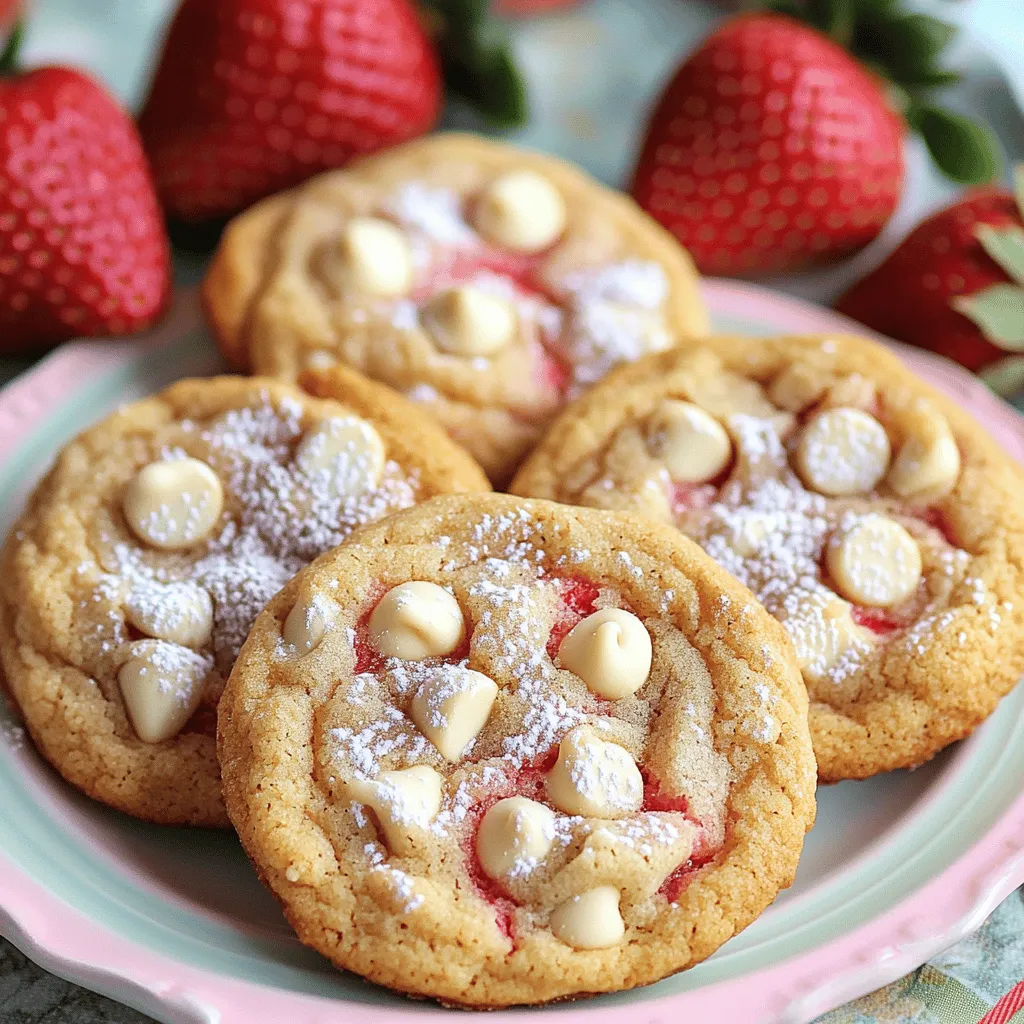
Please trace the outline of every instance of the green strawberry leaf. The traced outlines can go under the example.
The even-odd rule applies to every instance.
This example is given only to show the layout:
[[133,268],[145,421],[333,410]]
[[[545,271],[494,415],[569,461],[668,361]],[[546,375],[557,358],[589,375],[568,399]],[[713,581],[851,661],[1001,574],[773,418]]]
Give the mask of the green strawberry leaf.
[[489,0],[419,0],[439,52],[446,85],[487,117],[496,128],[516,128],[527,122],[529,110],[525,82],[516,64],[507,31],[501,23],[489,16]]
[[1014,169],[1013,175],[1014,189],[1018,210],[1022,218],[1024,218],[1024,164],[1018,164]]
[[957,85],[963,80],[963,76],[960,72],[938,69],[934,69],[915,73],[893,74],[894,79],[901,84],[912,88],[923,89],[941,89]]
[[1019,392],[1024,386],[1024,356],[1008,356],[985,368],[979,375],[984,383],[1002,397],[1009,397]]
[[457,25],[462,32],[468,33],[485,22],[489,16],[489,0],[419,0],[422,6],[435,11],[447,25]]
[[858,12],[861,16],[884,14],[890,11],[897,6],[899,0],[858,0]]
[[958,183],[980,184],[990,182],[998,175],[1002,162],[998,143],[990,129],[959,114],[929,103],[913,102],[907,112],[907,118],[913,128],[920,133],[939,169],[948,177]]
[[1024,229],[1014,226],[999,229],[983,224],[976,227],[975,233],[986,252],[1017,283],[1024,286]]
[[18,60],[24,39],[25,29],[25,23],[19,20],[12,28],[0,56],[0,75],[10,75],[16,72],[18,68]]
[[812,21],[819,29],[841,45],[848,46],[852,38],[856,22],[856,12],[854,0],[809,0],[809,11]]
[[1009,284],[996,284],[972,296],[952,299],[952,306],[969,318],[978,326],[985,338],[998,347],[1010,352],[1024,352],[1024,288]]
[[768,0],[763,4],[753,0],[749,0],[744,5],[748,10],[763,9],[792,17],[798,20],[803,20],[803,10],[795,0]]
[[957,31],[955,27],[936,18],[921,14],[905,14],[896,9],[874,11],[858,23],[854,48],[857,53],[881,63],[893,79],[909,83],[923,78],[927,78],[939,72],[938,59]]
[[518,127],[526,123],[529,112],[526,88],[508,43],[496,43],[471,55],[448,54],[443,57],[444,77],[450,89],[461,96],[488,118],[495,127],[506,129]]

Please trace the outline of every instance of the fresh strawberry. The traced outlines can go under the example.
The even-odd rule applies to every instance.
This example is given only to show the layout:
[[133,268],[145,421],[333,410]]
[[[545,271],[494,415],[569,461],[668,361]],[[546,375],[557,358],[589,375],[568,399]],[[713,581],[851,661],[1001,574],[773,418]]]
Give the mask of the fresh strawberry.
[[165,209],[175,218],[193,223],[228,216],[273,192],[296,184],[318,171],[342,165],[355,156],[388,147],[429,130],[438,116],[441,84],[436,55],[408,0],[185,0],[173,21],[140,125]]
[[1015,390],[1022,382],[1021,358],[1007,354],[1024,352],[1024,168],[1017,173],[1018,196],[1003,188],[974,189],[953,205],[938,212],[918,226],[879,268],[855,285],[838,301],[836,309],[884,334],[938,352],[976,371],[984,370],[993,384]]
[[853,251],[876,237],[899,201],[903,177],[902,124],[890,109],[878,84],[848,53],[822,35],[790,19],[773,15],[749,15],[733,20],[711,36],[674,76],[653,115],[632,188],[638,202],[671,230],[693,256],[701,271],[723,274],[784,271]]
[[[784,272],[835,259],[860,248],[875,238],[897,207],[904,178],[903,136],[909,125],[921,133],[942,170],[959,180],[990,180],[997,166],[991,133],[929,101],[926,93],[952,79],[936,62],[949,37],[950,27],[927,16],[902,14],[896,0],[877,3],[866,0],[775,0],[792,13],[806,15],[817,27],[772,12],[737,16],[713,33],[674,75],[654,109],[631,188],[636,200],[691,251],[701,271],[723,274]],[[870,68],[841,46],[837,39],[848,45]]]
[[[169,243],[141,144],[131,119],[99,84],[76,70],[52,67],[0,79],[0,352],[7,353],[45,346],[73,337],[131,333],[150,325],[166,307],[171,287]],[[16,39],[0,61],[6,71],[12,63]]]

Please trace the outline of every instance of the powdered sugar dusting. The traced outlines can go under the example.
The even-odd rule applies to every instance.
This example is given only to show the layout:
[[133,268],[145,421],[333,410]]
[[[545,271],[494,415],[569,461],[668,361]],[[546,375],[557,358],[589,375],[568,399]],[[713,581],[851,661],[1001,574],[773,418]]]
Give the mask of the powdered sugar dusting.
[[[346,446],[332,459],[294,457],[303,436],[302,405],[290,397],[275,403],[264,393],[256,404],[225,412],[206,426],[186,421],[182,429],[209,452],[209,461],[225,485],[230,509],[216,534],[198,548],[196,561],[179,566],[151,565],[138,545],[123,542],[113,545],[106,574],[97,581],[97,591],[113,599],[123,593],[136,623],[147,620],[164,627],[179,625],[195,602],[213,602],[212,648],[222,673],[228,672],[258,613],[288,580],[316,556],[340,543],[353,528],[415,503],[416,480],[391,461],[386,464],[378,487],[351,494],[353,478],[366,479],[362,452]],[[181,449],[171,448],[161,453],[164,458],[180,458]],[[353,417],[337,418],[338,427],[350,430]],[[121,642],[124,633],[114,628],[112,642]],[[326,419],[326,429],[333,429],[334,419]]]
[[562,343],[564,349],[571,362],[575,391],[580,390],[600,380],[618,363],[634,361],[644,355],[671,347],[672,340],[661,311],[668,289],[667,280],[661,267],[655,263],[636,260],[628,260],[620,263],[569,275],[563,283],[568,295],[568,329]]
[[457,193],[449,189],[431,187],[422,182],[412,181],[404,184],[384,203],[384,211],[392,216],[404,227],[424,235],[437,244],[448,246],[462,246],[472,244],[476,239],[475,234],[466,222],[461,211],[461,200]]
[[405,914],[413,912],[424,903],[424,895],[415,892],[414,880],[411,876],[387,863],[383,849],[376,843],[368,843],[364,848],[372,871],[380,873],[389,878],[393,886],[393,896],[401,912]]

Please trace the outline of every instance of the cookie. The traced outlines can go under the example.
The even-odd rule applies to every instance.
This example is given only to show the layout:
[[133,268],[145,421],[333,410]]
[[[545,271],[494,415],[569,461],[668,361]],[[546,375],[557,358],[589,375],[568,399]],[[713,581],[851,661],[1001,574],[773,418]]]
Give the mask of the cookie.
[[488,489],[482,471],[425,414],[386,389],[340,368],[322,381],[321,400],[279,382],[231,377],[178,383],[159,395],[125,407],[69,444],[35,492],[7,542],[0,571],[0,656],[8,683],[38,749],[68,780],[94,798],[141,818],[168,824],[227,825],[215,752],[215,708],[237,653],[261,607],[304,565],[342,540],[355,527],[439,493]]
[[856,337],[713,338],[699,346],[652,357],[615,373],[563,415],[515,479],[514,492],[589,506],[630,510],[678,527],[748,586],[786,627],[794,643],[810,696],[811,730],[822,780],[864,778],[890,769],[917,766],[974,729],[1016,683],[1024,668],[1024,478],[1019,468],[968,414],[908,371],[890,351]]
[[785,634],[742,587],[676,531],[641,519],[493,495],[439,498],[358,531],[295,578],[259,618],[232,674],[219,709],[219,746],[228,812],[263,880],[277,896],[301,939],[343,968],[407,993],[478,1008],[530,1004],[647,984],[699,962],[754,919],[793,878],[804,835],[814,816],[815,769],[806,722],[806,695]]
[[344,363],[396,388],[428,409],[481,463],[496,484],[504,482],[564,404],[617,363],[671,346],[677,338],[707,333],[707,319],[692,262],[675,240],[627,198],[604,188],[580,170],[559,160],[469,135],[443,134],[412,142],[319,177],[299,189],[267,200],[230,223],[202,288],[210,323],[228,360],[240,368],[293,381],[303,369]]

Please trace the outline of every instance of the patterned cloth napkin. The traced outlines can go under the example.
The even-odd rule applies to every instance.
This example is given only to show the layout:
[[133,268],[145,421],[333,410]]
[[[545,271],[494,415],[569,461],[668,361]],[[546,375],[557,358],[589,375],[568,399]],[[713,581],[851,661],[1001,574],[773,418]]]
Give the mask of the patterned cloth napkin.
[[1012,1024],[1024,1024],[1024,918],[1024,890],[1019,890],[1000,906],[981,930],[906,977],[874,993],[819,1018],[814,1024]]

